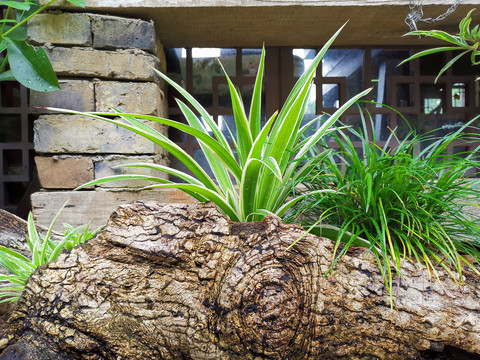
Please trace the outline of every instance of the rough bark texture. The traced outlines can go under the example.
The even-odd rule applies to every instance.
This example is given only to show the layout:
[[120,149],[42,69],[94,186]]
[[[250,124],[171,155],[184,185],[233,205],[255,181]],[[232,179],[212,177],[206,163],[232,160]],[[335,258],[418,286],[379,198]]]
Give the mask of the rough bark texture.
[[291,251],[285,249],[304,232],[298,227],[284,224],[272,217],[258,223],[231,223],[210,204],[168,205],[151,202],[138,202],[132,205],[121,206],[112,215],[106,228],[91,241],[68,252],[63,252],[56,261],[38,269],[27,283],[25,292],[12,315],[7,334],[0,342],[1,359],[292,359],[416,359],[422,350],[443,348],[446,344],[480,354],[480,288],[478,278],[465,271],[465,285],[460,288],[440,270],[441,283],[431,281],[427,273],[410,264],[405,264],[404,275],[395,291],[395,311],[391,311],[389,297],[373,259],[365,255],[365,249],[352,249],[338,264],[332,277],[323,277],[332,262],[332,241],[307,234]]
[[[28,246],[26,238],[28,234],[28,225],[25,220],[0,208],[0,245],[15,251],[27,257],[32,256]],[[37,232],[45,235],[47,233],[48,229],[42,226],[35,225]],[[6,270],[2,267],[0,267],[0,273],[6,273]],[[53,232],[52,237],[58,236],[58,232]]]
[[30,256],[30,252],[26,240],[26,234],[28,233],[26,221],[4,210],[0,209],[0,245],[11,249],[16,251],[26,256]]

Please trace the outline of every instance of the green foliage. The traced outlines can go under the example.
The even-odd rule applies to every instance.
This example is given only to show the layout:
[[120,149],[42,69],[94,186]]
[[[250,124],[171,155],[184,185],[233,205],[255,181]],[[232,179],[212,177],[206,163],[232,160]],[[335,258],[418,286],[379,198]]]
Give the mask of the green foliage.
[[76,228],[64,223],[65,231],[62,235],[52,236],[53,227],[57,219],[65,205],[64,205],[56,215],[51,223],[45,236],[37,231],[31,212],[28,218],[28,233],[27,242],[30,249],[31,255],[30,259],[10,249],[0,246],[0,265],[6,268],[12,274],[8,275],[0,275],[0,302],[13,302],[18,300],[28,279],[37,267],[43,265],[56,259],[63,249],[71,250],[75,246],[80,244],[93,237],[100,229],[90,233],[88,226],[81,226]]
[[[126,128],[161,146],[178,159],[192,172],[194,176],[173,168],[152,164],[131,164],[126,167],[142,167],[162,171],[182,179],[185,183],[179,183],[151,176],[139,175],[119,175],[95,180],[81,186],[82,188],[114,180],[139,179],[156,182],[145,188],[176,188],[184,191],[200,201],[213,201],[232,221],[252,221],[261,220],[266,214],[274,214],[280,217],[290,207],[307,195],[305,194],[289,199],[290,189],[296,185],[299,178],[306,175],[326,154],[319,154],[298,167],[308,152],[325,134],[329,133],[331,126],[347,108],[367,93],[370,89],[358,94],[341,107],[308,139],[302,140],[302,134],[309,127],[301,125],[306,106],[311,83],[318,65],[330,45],[339,33],[341,28],[326,44],[294,86],[282,109],[261,125],[261,95],[265,55],[263,49],[255,84],[250,111],[248,116],[239,92],[225,73],[230,91],[236,128],[232,150],[225,136],[209,114],[197,101],[180,86],[161,73],[157,73],[181,94],[192,107],[187,106],[182,100],[176,100],[189,125],[158,117],[120,113],[82,113],[71,111],[65,111],[74,114],[82,114]],[[145,124],[140,120],[147,120],[172,127],[191,135],[197,139],[214,176],[211,176],[188,154],[176,144],[153,128]],[[112,119],[113,115],[124,120]]]
[[[43,48],[38,48],[37,50],[26,42],[27,37],[26,22],[55,2],[57,0],[52,0],[43,6],[38,6],[38,0],[32,1],[25,0],[21,1],[4,1],[0,0],[0,5],[7,7],[5,18],[1,20],[0,31],[0,52],[6,51],[6,57],[0,57],[0,81],[11,81],[16,80],[28,88],[38,91],[43,91],[45,92],[59,90],[60,88],[57,78],[50,62]],[[85,7],[85,0],[66,0],[77,6]],[[6,70],[8,64],[10,69]]]
[[[473,122],[457,127],[445,136],[436,136],[434,132],[418,135],[412,131],[402,140],[397,139],[394,131],[383,147],[377,146],[375,137],[370,141],[367,135],[367,120],[373,125],[372,117],[368,118],[362,113],[363,129],[348,128],[347,133],[339,131],[331,135],[339,150],[326,157],[311,174],[302,180],[308,193],[313,193],[291,210],[286,221],[300,221],[304,227],[312,227],[313,232],[336,240],[333,266],[352,244],[367,247],[377,260],[380,271],[391,294],[395,276],[401,276],[401,265],[405,260],[414,261],[438,278],[434,265],[442,266],[457,281],[456,273],[462,274],[462,265],[466,265],[478,274],[472,263],[480,261],[480,223],[471,218],[463,209],[466,205],[477,206],[480,179],[474,179],[466,174],[480,170],[477,150],[460,154],[448,154],[448,150],[458,141],[466,143],[480,140],[477,134],[469,134]],[[358,138],[361,142],[361,149],[355,148],[352,138]],[[393,148],[391,143],[395,138],[400,144]],[[320,190],[334,190],[316,194]]]
[[459,35],[452,35],[444,31],[436,30],[425,31],[421,30],[413,31],[404,35],[411,35],[431,37],[437,39],[447,42],[449,46],[435,48],[422,51],[419,52],[401,62],[399,65],[417,58],[436,53],[448,51],[461,51],[440,70],[435,80],[435,84],[440,76],[462,57],[470,52],[471,61],[472,65],[479,65],[480,61],[475,60],[479,54],[480,56],[480,50],[478,49],[480,40],[480,32],[479,25],[477,25],[472,29],[470,29],[471,20],[471,13],[476,9],[472,9],[460,23],[459,26]]

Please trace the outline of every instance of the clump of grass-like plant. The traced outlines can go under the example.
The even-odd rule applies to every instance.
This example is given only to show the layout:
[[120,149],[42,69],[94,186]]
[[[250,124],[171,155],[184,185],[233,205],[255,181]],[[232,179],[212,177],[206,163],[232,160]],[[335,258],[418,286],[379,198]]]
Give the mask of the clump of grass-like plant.
[[56,215],[45,234],[38,231],[35,225],[32,214],[29,214],[27,222],[28,235],[26,239],[32,256],[29,258],[11,249],[0,246],[0,265],[7,269],[10,274],[6,275],[0,274],[0,303],[17,301],[21,295],[28,279],[37,267],[48,263],[56,259],[63,249],[69,250],[93,237],[100,229],[93,232],[89,231],[89,226],[80,226],[75,228],[68,224],[64,224],[65,230],[63,234],[53,233],[53,227],[65,204]]
[[[339,33],[341,28],[324,46],[294,86],[280,111],[276,113],[262,125],[261,104],[265,54],[263,49],[254,88],[250,109],[248,116],[239,91],[225,73],[231,95],[236,131],[231,131],[233,140],[233,149],[217,124],[213,121],[211,116],[197,100],[179,85],[160,72],[156,72],[183,96],[189,105],[178,99],[177,103],[188,123],[183,123],[159,117],[118,112],[114,113],[83,113],[61,109],[54,110],[76,114],[84,115],[128,129],[162,147],[187,167],[193,175],[167,166],[145,163],[128,164],[122,167],[141,167],[161,171],[181,179],[183,182],[172,181],[153,176],[127,174],[98,179],[83,185],[80,188],[117,180],[143,180],[155,183],[144,188],[177,188],[189,194],[200,201],[213,201],[232,221],[257,221],[269,214],[281,216],[293,205],[308,194],[302,194],[293,198],[289,198],[291,188],[297,184],[299,178],[306,176],[314,164],[327,154],[318,154],[299,167],[309,150],[326,134],[330,132],[332,126],[345,110],[371,90],[366,90],[346,102],[306,140],[301,136],[310,125],[301,125],[307,104],[310,87],[318,65],[327,50]],[[211,170],[212,177],[194,158],[172,141],[141,120],[145,120],[173,127],[196,138]]]
[[[415,261],[428,270],[429,274],[438,278],[436,267],[441,266],[456,279],[455,273],[461,274],[464,264],[478,273],[474,266],[480,259],[480,222],[463,210],[466,205],[478,206],[478,199],[480,179],[475,178],[480,168],[476,150],[459,154],[448,153],[450,147],[459,141],[466,143],[480,140],[479,135],[469,133],[473,122],[455,128],[447,135],[439,137],[433,132],[419,135],[412,131],[402,140],[396,138],[394,131],[383,146],[376,145],[375,134],[371,140],[367,135],[367,120],[373,125],[373,120],[362,115],[363,129],[352,128],[330,134],[339,150],[333,152],[320,163],[312,173],[302,180],[309,195],[290,212],[287,221],[300,221],[305,228],[312,227],[313,232],[336,240],[333,266],[352,244],[366,246],[375,257],[390,294],[396,276],[401,276],[402,261],[408,260]],[[361,150],[355,147],[352,138],[361,139]],[[398,146],[391,146],[394,139],[399,142]],[[331,192],[315,193],[329,188]]]

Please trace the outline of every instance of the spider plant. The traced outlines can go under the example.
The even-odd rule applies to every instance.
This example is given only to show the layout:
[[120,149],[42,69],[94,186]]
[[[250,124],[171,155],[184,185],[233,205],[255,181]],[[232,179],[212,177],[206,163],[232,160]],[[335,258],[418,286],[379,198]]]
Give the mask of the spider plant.
[[[480,141],[479,135],[468,133],[475,119],[465,125],[454,128],[448,135],[437,137],[434,132],[418,135],[412,130],[403,140],[398,139],[394,130],[383,146],[378,145],[373,131],[373,138],[368,138],[367,121],[373,129],[373,121],[367,111],[362,110],[362,128],[349,127],[346,132],[340,131],[330,134],[338,150],[328,155],[302,182],[307,189],[308,197],[291,209],[286,221],[301,221],[304,227],[311,227],[318,235],[331,236],[336,242],[333,266],[352,244],[366,246],[375,257],[391,297],[393,280],[401,274],[402,261],[415,261],[431,275],[438,279],[437,268],[442,267],[457,281],[456,273],[461,274],[463,264],[479,274],[473,264],[480,261],[480,223],[464,211],[464,206],[471,205],[478,206],[478,195],[480,179],[472,177],[479,174],[478,147],[473,151],[456,154],[449,153],[449,149],[457,141],[464,143]],[[351,138],[359,138],[362,149],[357,149]],[[334,189],[319,195],[317,190]],[[398,142],[397,146],[392,145],[393,140]],[[323,152],[322,148],[312,151]]]
[[[171,79],[157,71],[158,75],[179,92],[186,100],[189,106],[182,100],[176,100],[188,124],[153,116],[139,115],[118,112],[112,113],[82,113],[60,109],[56,110],[73,114],[80,114],[111,123],[130,130],[159,145],[182,162],[194,175],[166,166],[140,163],[125,165],[127,167],[144,167],[165,172],[180,179],[185,182],[176,182],[155,177],[140,175],[118,175],[95,180],[81,186],[82,188],[114,180],[139,179],[156,182],[144,188],[177,188],[189,194],[200,201],[213,201],[232,221],[258,221],[268,214],[281,216],[293,205],[308,194],[289,199],[290,191],[297,183],[299,179],[309,172],[314,164],[322,159],[327,153],[319,154],[300,165],[311,147],[330,131],[332,126],[345,110],[370,91],[366,90],[353,97],[342,106],[307,139],[303,139],[301,135],[309,125],[301,125],[304,115],[311,83],[317,67],[328,48],[339,34],[340,28],[318,53],[311,65],[297,81],[281,110],[277,112],[262,125],[261,106],[261,94],[264,69],[265,52],[263,48],[254,87],[250,110],[248,116],[239,91],[225,72],[232,101],[236,129],[232,149],[224,134],[197,100]],[[192,157],[172,141],[150,126],[144,123],[145,120],[173,127],[195,137],[198,141],[211,170],[212,176]],[[327,190],[314,190],[319,193]]]
[[444,31],[436,30],[432,30],[428,31],[420,30],[410,32],[404,35],[413,35],[430,37],[444,41],[448,43],[448,46],[439,47],[422,51],[421,51],[406,59],[399,64],[400,65],[417,58],[440,52],[451,51],[461,51],[457,55],[446,64],[443,67],[439,72],[435,80],[435,84],[440,76],[462,57],[470,52],[471,64],[474,65],[479,65],[480,61],[475,60],[479,54],[480,56],[480,50],[478,49],[480,42],[480,29],[478,24],[472,29],[470,29],[471,20],[471,13],[476,9],[472,9],[468,13],[465,18],[462,19],[459,25],[459,35],[452,35]]
[[18,300],[22,293],[27,280],[38,266],[43,265],[56,259],[63,249],[71,250],[75,246],[93,237],[100,229],[90,233],[88,226],[82,226],[74,228],[68,224],[64,224],[65,230],[64,234],[53,234],[53,227],[58,217],[66,204],[64,204],[52,221],[45,235],[38,232],[33,219],[32,213],[29,214],[27,222],[28,235],[26,239],[31,253],[31,259],[6,247],[0,246],[0,265],[4,267],[9,271],[9,275],[0,275],[0,302],[13,302]]

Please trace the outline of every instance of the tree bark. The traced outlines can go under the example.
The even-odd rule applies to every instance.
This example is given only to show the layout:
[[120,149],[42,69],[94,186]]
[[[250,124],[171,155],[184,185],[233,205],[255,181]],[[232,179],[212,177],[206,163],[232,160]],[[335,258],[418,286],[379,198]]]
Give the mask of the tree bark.
[[0,359],[338,359],[416,359],[421,351],[450,345],[474,353],[480,353],[480,279],[468,270],[464,271],[464,285],[459,286],[439,268],[440,282],[432,281],[426,271],[409,263],[405,264],[394,295],[395,309],[391,310],[389,296],[373,258],[367,255],[365,249],[353,248],[338,262],[332,276],[324,276],[332,262],[333,242],[327,239],[306,234],[290,251],[285,249],[304,233],[299,227],[282,223],[272,216],[259,223],[231,223],[210,204],[182,205],[138,202],[120,207],[112,214],[106,227],[93,239],[69,252],[63,251],[57,260],[36,270],[28,282],[24,293],[11,317],[7,334],[0,341]]
[[[28,230],[26,221],[4,210],[0,209],[0,245],[16,251],[20,253],[25,256],[30,256],[30,252],[27,244],[26,237]],[[2,273],[1,269],[0,273]]]
[[[4,210],[0,209],[0,246],[6,247],[19,253],[27,257],[31,257],[31,253],[27,243],[28,229],[27,221],[19,217]],[[42,226],[35,225],[37,232],[45,235],[49,230]],[[52,232],[52,238],[61,235],[56,232]],[[3,268],[0,268],[0,273],[6,273]]]

